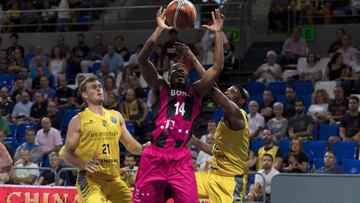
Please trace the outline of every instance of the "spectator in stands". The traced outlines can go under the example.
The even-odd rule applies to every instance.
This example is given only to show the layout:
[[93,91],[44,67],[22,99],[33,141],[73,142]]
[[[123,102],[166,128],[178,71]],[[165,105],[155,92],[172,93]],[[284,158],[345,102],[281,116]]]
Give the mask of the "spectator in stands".
[[0,142],[0,178],[0,185],[2,185],[6,183],[9,179],[9,173],[11,169],[12,165],[12,159],[5,146]]
[[55,84],[57,84],[59,74],[60,75],[64,75],[66,72],[67,63],[64,54],[59,46],[55,46],[52,50],[50,56],[49,64],[49,68],[50,74],[52,74],[53,75],[55,80]]
[[11,45],[7,48],[7,54],[9,61],[13,61],[13,60],[15,57],[15,53],[16,49],[19,49],[21,58],[24,57],[25,53],[25,50],[23,46],[19,45],[18,44],[19,36],[15,33],[14,33],[10,35],[10,41]]
[[[203,151],[200,151],[198,155],[196,161],[197,166],[198,164],[198,170],[201,171],[205,171],[210,169],[210,165],[212,160],[212,156],[208,154]],[[214,134],[209,133],[206,137],[206,141],[205,142],[211,146],[215,144]]]
[[136,165],[135,155],[128,153],[126,155],[125,153],[124,166],[124,167],[120,169],[121,178],[128,187],[134,187],[135,179],[138,168]]
[[116,76],[114,72],[110,72],[110,68],[108,64],[104,63],[103,64],[102,62],[101,67],[97,72],[97,74],[96,74],[98,78],[101,83],[104,83],[105,79],[105,78],[110,77],[116,78],[114,77]]
[[95,37],[95,44],[94,46],[90,48],[90,52],[88,57],[81,61],[81,68],[83,73],[88,73],[90,69],[93,65],[95,63],[101,63],[102,60],[107,51],[107,47],[103,44],[102,37],[102,35],[98,34]]
[[30,113],[32,104],[33,104],[30,100],[30,93],[26,91],[22,91],[24,92],[21,92],[21,101],[16,104],[13,110],[12,115],[12,121],[15,123],[19,124],[25,121],[29,120]]
[[303,144],[301,140],[296,138],[290,141],[290,152],[285,159],[283,165],[282,170],[287,173],[306,173],[308,168],[309,160],[307,156],[303,152]]
[[43,76],[40,78],[40,82],[41,88],[39,91],[44,94],[44,99],[47,100],[54,97],[56,93],[56,91],[49,86],[50,82],[48,77],[47,76]]
[[260,106],[260,115],[264,117],[266,123],[269,120],[274,116],[272,107],[276,101],[273,97],[272,92],[270,89],[265,89],[263,93],[263,101],[261,105]]
[[138,65],[139,60],[138,62],[138,60],[141,49],[142,51],[143,45],[144,44],[138,44],[136,50],[136,52],[131,55],[128,62],[130,66],[134,67],[135,68],[139,68],[137,67]]
[[0,90],[0,108],[2,116],[7,117],[5,118],[10,118],[11,113],[13,110],[15,103],[11,98],[9,92],[8,88],[6,87],[2,87]]
[[112,94],[116,94],[117,93],[117,89],[115,84],[115,80],[114,77],[108,76],[110,77],[105,77],[104,82],[103,90],[104,90],[103,92],[104,96],[104,100],[107,100],[109,94],[114,93]]
[[[51,168],[51,171],[47,170],[42,171],[39,176],[35,183],[35,185],[42,185],[55,186],[55,178],[57,174],[61,169],[60,165],[60,161],[59,156],[57,152],[51,152],[49,155],[50,164]],[[60,173],[59,181],[57,185],[63,185],[66,178],[65,175],[65,173]]]
[[256,139],[262,139],[262,131],[265,126],[265,121],[264,117],[259,114],[259,106],[257,102],[255,101],[250,101],[249,106],[250,113],[248,115],[249,133],[249,140]]
[[[36,25],[38,22],[39,17],[39,13],[35,12],[25,12],[23,13],[22,14],[22,18],[21,22],[22,24],[26,24],[27,26],[24,27],[24,32],[36,32],[38,28],[38,26]],[[35,10],[33,3],[33,1],[26,1],[26,10]],[[28,26],[31,25],[33,26]]]
[[328,50],[328,54],[334,53],[335,52],[341,48],[342,46],[342,39],[345,34],[346,36],[346,32],[344,28],[338,28],[336,32],[337,39],[331,44]]
[[115,93],[111,92],[107,95],[107,99],[105,101],[104,107],[107,109],[112,109],[118,111],[120,110],[120,105],[118,101],[118,97]]
[[304,102],[301,100],[297,100],[295,104],[295,110],[296,114],[291,118],[289,120],[289,127],[288,132],[290,139],[294,139],[297,138],[301,140],[305,140],[312,139],[313,123],[314,123],[312,117],[309,116],[305,114],[304,109]]
[[25,130],[25,135],[19,135],[21,136],[25,136],[25,142],[20,144],[17,148],[16,150],[13,158],[14,162],[17,162],[21,157],[21,151],[24,150],[29,152],[30,153],[29,156],[30,161],[34,163],[39,163],[42,161],[43,155],[40,145],[37,145],[35,142],[36,133],[34,129],[29,128]]
[[65,76],[63,75],[61,76],[59,76],[59,87],[56,91],[55,96],[55,102],[56,100],[59,105],[64,105],[68,103],[69,102],[69,98],[73,95],[73,91],[72,89],[68,87],[68,82]]
[[301,66],[302,65],[298,63],[297,70],[299,74],[299,79],[302,80],[309,80],[313,83],[314,83],[321,80],[322,78],[322,74],[323,70],[321,68],[319,64],[319,59],[316,55],[315,53],[311,52],[310,51],[306,58],[306,63]]
[[54,101],[49,99],[47,107],[47,112],[46,117],[49,117],[50,121],[51,121],[52,125],[55,129],[60,129],[61,122],[61,118],[59,110],[57,108],[57,103]]
[[10,59],[10,63],[8,69],[9,73],[13,73],[16,74],[20,72],[21,68],[26,66],[25,61],[22,55],[21,54],[21,50],[18,48],[16,48],[14,52],[14,57]]
[[331,145],[336,142],[341,140],[344,141],[353,141],[358,143],[358,146],[360,146],[360,123],[359,102],[359,98],[355,96],[351,96],[348,102],[348,111],[341,119],[341,126],[339,132],[340,137],[338,136],[331,136],[329,139],[329,144]]
[[[32,88],[33,92],[42,88],[41,85],[41,78],[43,77],[47,77],[47,76],[45,70],[43,67],[37,67],[37,72],[38,76],[36,76],[33,80],[32,84]],[[50,76],[48,76],[50,78],[52,78],[51,74]],[[50,82],[52,82],[51,79]]]
[[280,22],[282,31],[286,31],[288,27],[288,20],[287,22],[288,17],[288,13],[287,9],[289,4],[289,1],[285,0],[272,0],[270,6],[270,10],[268,14],[268,30],[270,33],[277,29],[278,29],[277,22]]
[[13,89],[12,87],[11,94],[11,99],[14,101],[19,102],[21,100],[20,97],[22,91],[29,91],[29,90],[25,88],[25,85],[24,80],[21,76],[17,76],[15,79]]
[[6,135],[10,135],[11,133],[11,132],[10,128],[9,123],[6,117],[1,114],[2,109],[0,107],[0,130],[5,132],[3,133]]
[[111,72],[115,73],[120,72],[123,67],[124,63],[124,61],[121,55],[117,53],[114,45],[111,44],[107,46],[107,53],[104,57],[103,59],[103,63],[108,64]]
[[31,122],[39,124],[40,123],[40,119],[46,115],[47,111],[47,103],[44,99],[44,95],[40,92],[36,92],[34,95],[33,101],[33,105],[31,107],[30,116],[30,120]]
[[155,50],[150,58],[150,59],[154,65],[156,69],[159,73],[161,75],[163,75],[164,72],[169,70],[170,64],[168,56],[167,56],[163,46],[160,44],[158,44],[155,49]]
[[[358,94],[360,94],[360,50],[357,50],[356,55],[356,59],[350,63],[350,68],[348,72],[349,78],[349,79],[353,81],[349,81],[351,87],[347,88],[348,89],[352,92]],[[344,83],[343,84],[344,86]]]
[[357,49],[352,46],[351,45],[350,43],[351,39],[349,35],[344,35],[342,38],[342,46],[337,52],[341,53],[343,57],[343,63],[348,66],[350,65],[350,63],[356,59],[356,55]]
[[7,3],[8,11],[9,12],[5,15],[4,16],[4,23],[3,32],[18,32],[22,31],[21,28],[22,27],[12,27],[10,26],[22,24],[21,23],[21,13],[19,7],[19,2],[17,1],[11,1]]
[[136,98],[134,89],[129,88],[126,92],[125,97],[125,101],[120,104],[120,111],[122,114],[126,122],[132,123],[134,125],[136,134],[140,136],[140,140],[144,138],[144,126],[146,126],[146,120],[148,112],[148,111],[147,107],[145,103],[139,99]]
[[2,143],[6,148],[11,157],[13,157],[14,153],[14,150],[13,149],[9,144],[5,143],[6,131],[2,130],[0,130],[0,143]]
[[[56,10],[55,12],[56,6],[54,5],[50,5],[50,0],[44,0],[43,3],[43,9],[45,10],[40,13],[41,23],[46,24],[55,24],[57,20],[57,15]],[[44,25],[42,26],[40,31],[45,32],[54,32],[55,30],[55,26],[51,25]]]
[[287,136],[288,130],[288,121],[287,119],[283,117],[283,109],[284,107],[282,103],[278,102],[277,102],[273,105],[273,109],[275,117],[269,120],[266,125],[266,128],[270,130],[274,136],[275,141],[284,140],[284,139],[288,139],[288,134]]
[[341,86],[337,86],[334,90],[334,99],[331,99],[329,102],[328,109],[327,118],[331,124],[334,124],[340,121],[343,115],[345,115],[346,112],[348,108],[348,102],[347,98],[344,97],[344,92],[342,87]]
[[324,158],[324,166],[316,171],[316,173],[331,174],[343,174],[345,173],[341,167],[337,166],[337,162],[335,153],[333,151],[329,151],[329,150],[325,153]]
[[323,123],[326,121],[327,111],[328,109],[329,97],[327,93],[324,89],[316,89],[312,96],[312,103],[309,108],[307,114],[312,117],[313,120],[315,125],[319,126],[319,124]]
[[129,61],[130,55],[128,48],[126,47],[124,43],[124,39],[123,36],[119,35],[117,37],[116,35],[115,42],[115,48],[117,53],[121,55],[124,60],[125,61]]
[[[202,49],[204,52],[204,56],[203,61],[207,61],[209,63],[205,63],[203,64],[210,65],[212,64],[212,61],[213,53],[210,54],[210,56],[205,56],[210,53],[208,52],[213,52],[212,49],[214,49],[215,43],[215,36],[213,32],[209,30],[206,30],[203,35],[200,42]],[[221,33],[223,41],[224,46],[226,46],[230,43],[229,42],[224,32],[222,30]],[[213,21],[209,20],[208,19],[207,24],[211,24],[212,22]]]
[[347,71],[348,67],[343,63],[343,57],[341,53],[339,52],[337,52],[332,55],[330,60],[327,66],[325,73],[325,80],[333,81],[336,80],[341,80],[345,78]]
[[21,149],[20,154],[20,159],[15,162],[14,167],[27,168],[25,169],[13,169],[10,173],[10,177],[12,184],[29,185],[33,185],[33,184],[35,180],[38,175],[38,170],[34,170],[33,168],[38,168],[38,165],[30,160],[30,151],[23,149]]
[[41,119],[41,123],[42,129],[38,130],[36,135],[35,142],[37,144],[41,146],[43,154],[47,154],[51,152],[58,152],[63,144],[63,143],[60,132],[56,129],[51,126],[51,122],[49,118],[45,117]]
[[35,50],[35,56],[31,58],[29,66],[31,66],[29,67],[35,66],[36,62],[36,59],[41,59],[42,63],[43,61],[42,65],[43,67],[47,66],[48,62],[48,58],[44,53],[43,47],[40,45],[36,45]]
[[289,119],[294,116],[296,112],[295,111],[296,93],[294,87],[289,85],[289,86],[286,87],[286,91],[285,92],[286,96],[286,100],[283,102],[284,106],[284,117],[288,119]]
[[80,106],[81,106],[83,102],[82,97],[80,94],[79,87],[82,82],[83,81],[85,80],[85,76],[84,75],[80,75],[77,77],[77,81],[78,87],[75,88],[73,92],[74,104],[75,108],[80,108]]
[[217,129],[217,124],[215,120],[211,119],[209,121],[208,119],[207,126],[207,133],[201,136],[200,140],[203,142],[206,142],[207,137],[211,134],[212,135],[216,134],[215,133],[216,127]]
[[[280,172],[273,167],[274,160],[272,155],[266,153],[263,155],[262,164],[262,169],[257,171],[258,174],[255,175],[254,187],[252,189],[248,194],[246,197],[247,202],[248,201],[261,201],[263,198],[263,187],[265,190],[265,196],[266,202],[270,202],[271,196],[271,184],[272,178]],[[264,182],[263,178],[265,178],[265,184],[264,186]],[[263,177],[259,176],[260,173]]]
[[69,3],[68,0],[60,0],[58,5],[58,9],[65,10],[67,11],[58,11],[57,14],[57,22],[56,31],[59,32],[68,32],[69,30],[69,25],[71,17],[70,15],[70,11],[67,10],[71,7],[69,7]]
[[29,77],[29,69],[25,67],[22,67],[19,73],[19,77],[23,79],[24,81],[24,83],[25,89],[30,90],[32,89],[32,78]]
[[174,59],[177,55],[176,53],[176,49],[174,48],[175,44],[175,42],[182,42],[177,38],[178,33],[176,29],[173,29],[169,30],[169,39],[168,41],[164,43],[164,48],[166,51],[166,53],[170,61]]
[[33,58],[33,62],[30,65],[30,74],[31,78],[35,79],[39,74],[38,68],[43,68],[46,75],[49,75],[50,73],[49,69],[45,61],[44,57],[40,56],[36,56]]
[[71,49],[67,44],[66,46],[65,40],[65,36],[61,34],[59,35],[58,35],[57,39],[57,43],[54,47],[58,46],[58,48],[59,46],[62,52],[65,56],[66,60],[69,60],[71,56]]
[[255,77],[257,81],[267,83],[280,81],[282,73],[280,65],[276,63],[276,53],[273,51],[271,50],[267,52],[266,57],[266,63],[263,64],[255,71],[254,76]]
[[283,158],[282,152],[280,148],[274,143],[274,139],[272,134],[270,130],[264,128],[263,133],[263,138],[264,146],[259,149],[254,155],[254,156],[250,158],[247,165],[251,168],[256,165],[256,170],[259,170],[263,168],[262,164],[263,162],[263,158],[264,154],[268,154],[272,156],[273,160],[274,160],[273,165],[275,169],[280,170],[282,166]]
[[85,40],[85,35],[82,33],[81,33],[77,35],[77,43],[78,43],[72,50],[72,59],[75,64],[80,67],[80,65],[81,61],[88,57],[90,49],[89,46],[86,45]]
[[10,71],[8,71],[9,61],[7,57],[7,53],[6,50],[2,49],[1,51],[0,49],[0,74],[6,74]]
[[301,56],[305,56],[307,53],[307,46],[305,41],[300,35],[300,29],[296,27],[296,28],[293,29],[292,35],[290,38],[286,39],[283,45],[280,61],[281,61],[280,65],[285,66],[283,65],[290,64],[296,64],[299,57]]

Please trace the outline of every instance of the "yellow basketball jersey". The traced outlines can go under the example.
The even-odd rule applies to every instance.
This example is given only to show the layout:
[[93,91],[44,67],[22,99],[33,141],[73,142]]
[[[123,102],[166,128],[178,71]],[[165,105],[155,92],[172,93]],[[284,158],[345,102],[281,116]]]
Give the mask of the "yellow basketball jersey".
[[248,137],[249,133],[248,122],[246,113],[242,110],[240,110],[244,118],[245,128],[241,130],[233,130],[228,127],[222,118],[215,131],[215,135],[214,136],[216,144],[223,156],[213,156],[213,165],[214,167],[231,175],[239,175],[246,174],[248,170],[246,164],[248,160],[249,142]]
[[99,161],[99,165],[100,169],[96,174],[102,176],[111,177],[120,176],[119,172],[120,164],[119,139],[122,133],[119,119],[115,110],[108,110],[104,109],[105,114],[102,116],[92,112],[90,109],[86,108],[85,110],[79,113],[81,120],[80,133],[80,137],[78,146],[75,152],[76,155],[82,159],[87,161],[95,159]]
[[266,151],[265,148],[266,147],[261,147],[258,151],[258,159],[256,168],[257,170],[261,170],[262,168],[262,164],[263,156],[265,153],[271,155],[273,159],[273,165],[277,164],[276,163],[275,161],[277,152],[278,152],[279,148],[278,146],[274,145],[272,148]]

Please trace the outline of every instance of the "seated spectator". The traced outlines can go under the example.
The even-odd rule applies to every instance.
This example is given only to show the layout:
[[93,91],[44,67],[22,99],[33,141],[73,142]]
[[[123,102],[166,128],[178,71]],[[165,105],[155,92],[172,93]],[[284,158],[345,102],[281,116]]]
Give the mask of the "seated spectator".
[[44,99],[44,97],[42,93],[40,92],[36,92],[34,96],[33,102],[34,101],[32,106],[31,107],[30,116],[30,120],[31,122],[39,124],[40,123],[40,119],[46,115],[47,111],[47,103]]
[[39,74],[39,68],[43,68],[44,74],[45,75],[49,76],[50,72],[50,71],[46,62],[43,56],[36,56],[33,58],[33,62],[30,65],[30,75],[32,79],[34,79],[39,76],[41,76],[41,74]]
[[123,166],[120,170],[121,178],[125,183],[128,187],[134,187],[135,180],[136,176],[136,171],[137,173],[138,168],[136,165],[135,155],[128,153],[125,155],[124,164]]
[[343,62],[343,57],[341,53],[337,52],[332,55],[330,60],[327,66],[325,73],[325,80],[333,81],[336,80],[343,80],[345,77],[348,70],[348,68]]
[[294,28],[292,34],[292,36],[285,40],[282,50],[281,55],[280,61],[281,61],[280,65],[285,66],[283,65],[290,64],[296,64],[299,57],[301,56],[305,56],[307,53],[307,46],[305,41],[300,35],[300,29],[298,28]]
[[15,123],[19,124],[25,121],[28,121],[30,116],[31,107],[33,103],[30,100],[30,95],[27,91],[23,91],[21,94],[21,101],[16,104],[13,110],[12,115],[12,121]]
[[129,61],[130,55],[128,48],[126,47],[124,43],[124,39],[123,36],[119,35],[117,37],[116,35],[115,42],[115,48],[117,53],[121,55],[124,60],[125,61]]
[[11,91],[11,99],[14,101],[18,102],[22,99],[20,98],[21,96],[21,92],[26,91],[31,91],[27,89],[26,90],[24,80],[21,76],[17,76],[17,77],[14,82],[14,85]]
[[342,85],[345,87],[343,88],[348,90],[346,95],[350,95],[351,93],[360,94],[360,50],[357,50],[356,55],[355,61],[353,61],[350,63],[350,67],[347,75],[349,80],[347,81],[343,81]]
[[[37,62],[35,61],[38,60],[44,62],[42,63],[42,67],[43,67],[47,66],[48,62],[48,58],[44,53],[43,47],[40,45],[36,45],[35,50],[35,56],[31,58],[29,65],[29,67],[31,67],[35,66]],[[40,64],[39,66],[41,66]]]
[[342,87],[341,86],[337,86],[334,90],[334,99],[331,99],[329,102],[328,109],[327,118],[331,124],[334,124],[340,121],[343,115],[345,115],[346,112],[348,108],[348,102],[347,98],[344,97],[344,92]]
[[[210,169],[210,165],[212,160],[212,156],[208,154],[203,151],[200,151],[198,155],[196,161],[197,166],[198,164],[198,170],[201,171],[205,171],[209,169]],[[213,145],[215,144],[214,135],[209,133],[206,138],[206,143],[212,146]]]
[[118,96],[114,93],[110,92],[108,95],[106,101],[105,99],[104,107],[107,109],[112,109],[118,111],[120,110],[120,105],[118,101]]
[[[258,175],[257,173],[255,176],[254,186],[252,190],[247,194],[246,199],[248,201],[259,201],[263,200],[263,196],[265,195],[266,202],[269,202],[271,198],[271,183],[272,179],[275,175],[279,174],[279,171],[274,168],[273,165],[274,160],[272,155],[266,153],[263,155],[262,164],[262,169],[257,171]],[[264,187],[265,189],[265,194],[262,193],[263,189]],[[265,184],[264,186],[264,182],[263,178],[266,178],[265,179]],[[258,174],[263,174],[261,175],[264,177],[262,177]]]
[[276,63],[276,57],[277,57],[275,52],[271,50],[272,51],[268,51],[266,55],[266,63],[263,64],[255,71],[254,76],[255,77],[257,81],[267,83],[265,84],[272,82],[276,82],[281,80],[282,71],[280,65]]
[[163,75],[164,72],[169,70],[170,66],[170,64],[168,56],[166,55],[166,51],[165,51],[163,46],[160,44],[158,44],[155,49],[155,50],[150,58],[151,61],[154,65],[156,69],[159,73],[161,75]]
[[34,182],[38,174],[38,170],[34,170],[33,168],[38,168],[38,165],[34,163],[30,160],[30,151],[28,151],[24,149],[23,148],[20,152],[20,156],[21,158],[15,162],[14,167],[26,168],[30,168],[28,169],[12,169],[10,176],[11,181],[13,184],[28,185],[33,185]]
[[335,52],[341,48],[342,46],[342,39],[345,34],[346,36],[346,32],[344,28],[338,28],[336,32],[337,39],[331,44],[328,50],[328,54],[334,53]]
[[350,65],[351,79],[355,80],[359,80],[360,78],[360,50],[357,50],[356,52],[356,56],[355,60],[350,63]]
[[11,98],[9,92],[8,88],[6,87],[2,87],[0,90],[0,108],[2,116],[9,118],[13,110],[15,103]]
[[270,33],[279,28],[277,22],[280,22],[281,26],[280,30],[285,31],[288,27],[288,20],[287,22],[288,17],[288,13],[287,9],[289,5],[289,2],[281,0],[272,0],[270,6],[270,10],[268,14],[268,30]]
[[25,50],[24,47],[18,44],[19,36],[15,33],[14,33],[10,35],[10,41],[11,45],[7,48],[7,55],[9,59],[9,61],[12,61],[15,57],[16,59],[16,50],[17,48],[20,52],[20,57],[23,58],[25,54]]
[[321,80],[322,78],[322,73],[323,71],[319,65],[319,58],[317,58],[316,54],[310,51],[306,58],[306,62],[303,67],[298,64],[297,69],[299,73],[299,79],[302,80],[309,80],[313,82],[311,83],[314,83]]
[[137,68],[139,62],[138,58],[139,58],[140,51],[142,50],[143,46],[143,44],[138,44],[136,50],[136,52],[132,54],[131,55],[128,62],[129,62],[129,65],[134,68]]
[[284,139],[288,139],[287,133],[288,131],[288,120],[282,116],[283,112],[283,104],[279,102],[277,102],[273,105],[273,109],[275,117],[269,120],[266,125],[266,128],[270,130],[274,136],[275,141],[284,140]]
[[247,164],[250,169],[256,165],[256,170],[259,170],[263,168],[262,164],[263,162],[263,158],[264,154],[268,154],[272,156],[273,160],[274,160],[273,165],[275,169],[280,170],[282,166],[283,158],[282,152],[280,148],[274,143],[274,139],[272,134],[270,130],[264,128],[263,133],[263,138],[264,146],[260,148],[257,152],[255,152],[254,156],[250,158]]
[[115,47],[115,46],[111,44],[107,46],[107,54],[105,54],[103,59],[102,63],[107,64],[109,65],[110,71],[111,72],[116,74],[116,73],[120,72],[124,65],[124,61],[121,55],[116,52]]
[[282,170],[287,173],[306,173],[307,171],[308,166],[309,162],[308,157],[303,152],[303,144],[301,140],[296,138],[290,141],[290,152],[285,159],[283,165]]
[[136,78],[136,73],[134,71],[131,66],[126,66],[122,69],[122,73],[117,75],[117,80],[116,84],[119,84],[118,88],[119,90],[119,94],[117,95],[125,95],[126,90],[129,88],[128,79],[129,76],[135,76]]
[[35,136],[36,138],[35,130],[30,128],[25,130],[25,142],[20,144],[17,148],[15,152],[15,154],[13,158],[14,162],[17,162],[21,157],[21,153],[20,153],[22,150],[29,151],[30,161],[37,164],[41,162],[43,157],[43,154],[40,146],[35,143]]
[[5,138],[6,136],[5,131],[1,130],[0,131],[0,143],[2,143],[6,148],[11,157],[13,157],[14,153],[14,151],[11,146],[5,143]]
[[41,83],[41,78],[45,76],[46,78],[47,76],[50,81],[50,82],[49,86],[52,86],[51,80],[50,80],[51,76],[46,75],[45,69],[42,67],[38,67],[37,70],[38,76],[34,78],[32,84],[32,88],[33,92],[42,88]]
[[11,59],[9,64],[8,71],[9,73],[18,74],[20,72],[21,68],[26,66],[25,61],[22,55],[21,54],[21,50],[18,48],[16,48],[14,58]]
[[296,94],[295,90],[293,86],[287,86],[285,93],[286,95],[286,100],[282,103],[284,103],[284,117],[288,119],[294,116],[295,114],[295,110]]
[[[47,170],[43,171],[39,174],[39,176],[34,185],[42,185],[55,186],[55,179],[57,174],[60,170],[61,169],[60,165],[60,161],[59,156],[57,152],[51,152],[49,155],[50,164],[51,168],[51,171]],[[66,178],[65,175],[65,173],[61,173],[57,185],[63,185]]]
[[341,119],[341,126],[339,131],[340,137],[336,136],[331,136],[329,139],[329,144],[331,145],[336,142],[341,140],[344,141],[348,142],[349,141],[353,141],[358,143],[358,146],[360,146],[360,123],[359,102],[359,98],[355,96],[351,96],[348,102],[348,111]]
[[0,74],[5,74],[9,72],[8,68],[9,66],[9,61],[7,55],[6,50],[2,49],[1,51],[0,49]]
[[94,46],[90,48],[90,52],[88,57],[81,61],[81,68],[83,73],[88,73],[91,69],[94,63],[101,63],[105,54],[106,54],[107,50],[106,46],[103,44],[102,37],[99,33],[95,37],[95,44]]
[[170,29],[168,35],[169,33],[169,39],[168,41],[164,43],[164,48],[166,51],[166,53],[170,61],[177,57],[176,51],[175,46],[174,48],[176,42],[181,42],[178,38],[178,33],[176,29]]
[[57,43],[53,48],[57,46],[60,47],[61,50],[64,54],[67,61],[70,59],[71,55],[71,50],[69,46],[65,43],[65,36],[61,34],[57,36]]
[[265,121],[264,117],[259,114],[259,106],[257,102],[255,101],[250,101],[249,106],[250,113],[248,115],[249,134],[249,140],[256,139],[262,139],[262,131],[265,126]]
[[109,76],[109,77],[104,78],[104,82],[103,84],[104,84],[103,88],[104,100],[107,100],[108,99],[108,95],[112,93],[115,94],[117,93],[117,91],[114,77]]
[[342,38],[342,46],[337,52],[341,53],[341,54],[343,57],[343,63],[348,66],[349,66],[352,61],[355,61],[356,57],[356,55],[357,49],[350,45],[351,41],[351,40],[350,36],[345,34]]
[[215,120],[211,119],[209,121],[208,119],[207,126],[207,133],[201,136],[200,140],[203,142],[207,142],[206,141],[209,135],[214,135],[215,133],[216,127],[217,129],[217,124]]
[[264,117],[266,122],[272,118],[274,117],[273,110],[272,108],[274,104],[277,101],[273,98],[272,91],[269,89],[265,89],[263,93],[263,101],[261,105],[260,106],[260,115]]
[[110,77],[116,78],[115,77],[115,73],[111,72],[110,73],[110,68],[108,64],[103,63],[102,62],[101,67],[97,72],[96,74],[98,78],[98,80],[102,83],[104,83],[105,79],[105,78]]
[[9,181],[9,173],[11,169],[13,163],[11,157],[6,148],[3,144],[3,143],[0,142],[0,178],[0,185],[2,185]]
[[66,63],[65,52],[64,54],[59,46],[55,46],[52,50],[50,56],[49,64],[49,68],[50,74],[56,76],[54,77],[55,81],[54,80],[55,84],[57,84],[58,76],[63,75],[66,73],[67,61]]
[[297,138],[301,140],[307,140],[312,139],[313,123],[313,118],[305,114],[304,109],[304,102],[301,100],[297,100],[295,104],[295,109],[296,113],[293,117],[289,119],[289,127],[288,132],[290,139],[294,139]]
[[335,153],[332,151],[327,151],[324,156],[324,166],[316,171],[316,173],[329,174],[343,174],[345,173],[341,167],[337,166],[337,162]]
[[73,91],[72,89],[68,87],[68,82],[65,76],[59,76],[58,83],[59,81],[59,87],[56,91],[55,96],[55,102],[56,100],[58,104],[61,105],[67,104],[69,102],[69,98],[73,95]]
[[60,129],[61,121],[61,116],[59,110],[58,110],[56,102],[52,100],[49,100],[48,103],[47,108],[47,112],[46,117],[49,117],[50,121],[51,121],[52,125],[55,129]]
[[32,78],[30,78],[29,73],[29,69],[26,67],[22,67],[20,71],[18,76],[24,80],[24,83],[25,89],[30,90],[32,89]]
[[54,97],[56,93],[56,91],[50,87],[50,81],[48,77],[47,76],[43,76],[40,78],[40,82],[41,88],[39,89],[39,93],[40,92],[44,95],[44,99],[47,100]]
[[60,149],[63,143],[60,132],[56,129],[52,127],[51,126],[51,122],[49,118],[45,117],[41,119],[41,123],[42,129],[38,130],[36,135],[35,142],[36,144],[41,146],[43,154],[48,154],[51,152],[58,152]]
[[313,120],[315,124],[320,124],[325,122],[326,120],[327,113],[328,107],[329,97],[327,93],[324,89],[319,89],[314,91],[312,98],[312,103],[309,108],[307,114],[312,117]]
[[81,61],[85,59],[89,54],[90,48],[86,45],[85,40],[85,35],[82,33],[81,33],[77,35],[77,43],[78,43],[72,50],[72,59],[76,64],[80,65]]

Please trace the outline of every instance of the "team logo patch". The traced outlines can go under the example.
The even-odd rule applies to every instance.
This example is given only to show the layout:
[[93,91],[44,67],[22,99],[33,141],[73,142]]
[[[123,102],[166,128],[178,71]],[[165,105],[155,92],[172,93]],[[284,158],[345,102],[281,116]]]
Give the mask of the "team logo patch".
[[117,121],[117,119],[115,117],[111,116],[110,120],[114,123],[118,122]]
[[102,124],[105,128],[106,124],[106,121],[104,120],[103,119]]

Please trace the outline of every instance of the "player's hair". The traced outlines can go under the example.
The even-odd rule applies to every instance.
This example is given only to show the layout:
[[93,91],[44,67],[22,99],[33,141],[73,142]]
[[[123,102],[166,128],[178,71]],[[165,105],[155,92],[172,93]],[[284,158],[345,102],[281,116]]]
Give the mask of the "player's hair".
[[239,91],[242,98],[245,99],[245,103],[246,105],[249,101],[249,93],[240,85],[233,85],[238,88]]
[[84,92],[86,91],[86,84],[90,82],[96,81],[98,80],[96,76],[90,76],[85,79],[83,81],[80,85],[79,88],[80,95]]

